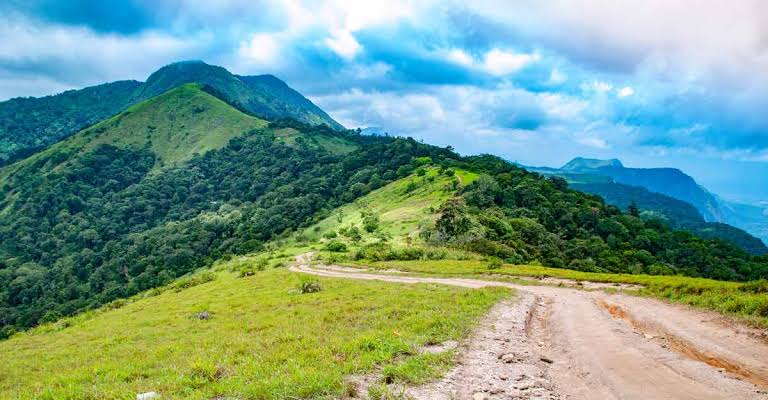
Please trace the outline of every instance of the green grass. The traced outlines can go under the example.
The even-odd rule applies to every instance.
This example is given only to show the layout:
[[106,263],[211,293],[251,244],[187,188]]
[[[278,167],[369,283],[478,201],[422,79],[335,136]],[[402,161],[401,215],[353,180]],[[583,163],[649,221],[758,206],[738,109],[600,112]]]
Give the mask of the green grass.
[[433,261],[394,261],[370,263],[376,269],[395,269],[407,272],[447,276],[500,277],[550,277],[583,281],[636,284],[643,285],[638,294],[717,311],[724,314],[741,318],[752,325],[768,328],[768,282],[762,281],[747,283],[720,281],[710,279],[675,276],[664,276],[600,273],[587,272],[530,265],[505,265],[499,269],[489,270],[485,261],[475,260],[437,260]]
[[[70,153],[65,159],[72,159],[78,154],[89,150],[100,144],[111,144],[119,147],[136,146],[140,147],[149,146],[157,157],[155,168],[175,165],[190,159],[196,153],[200,154],[225,146],[229,140],[254,129],[267,127],[267,121],[244,114],[217,98],[203,91],[198,84],[185,84],[160,95],[135,105],[125,111],[88,128],[20,162],[3,167],[0,171],[0,184],[14,172],[39,160],[49,159],[56,153],[61,151]],[[52,163],[48,168],[56,168]]]
[[119,146],[136,145],[142,146],[150,143],[151,150],[159,157],[165,165],[172,165],[188,160],[196,153],[202,154],[210,150],[223,147],[231,139],[253,129],[266,127],[266,121],[245,114],[235,109],[219,99],[201,90],[199,84],[186,84],[131,107],[124,112],[84,131],[81,135],[89,140],[87,148],[106,143]]
[[[382,371],[390,379],[407,382],[423,382],[441,373],[452,360],[451,354],[420,355],[417,348],[425,344],[458,339],[467,333],[474,323],[490,306],[511,292],[499,289],[472,290],[434,285],[412,285],[320,278],[321,292],[300,295],[296,289],[300,278],[283,268],[270,268],[245,278],[238,278],[237,269],[257,261],[254,257],[220,264],[204,278],[193,277],[153,292],[153,296],[114,303],[104,309],[43,326],[0,343],[0,399],[132,399],[139,392],[156,391],[166,399],[210,399],[220,395],[246,399],[339,397],[346,389],[344,379],[346,375]],[[198,320],[194,315],[203,311],[210,313],[210,320]]]
[[[377,215],[380,220],[379,229],[372,234],[364,234],[360,244],[379,241],[381,235],[387,236],[392,243],[403,244],[406,236],[416,237],[422,224],[433,224],[440,206],[448,199],[455,195],[456,191],[452,184],[455,178],[439,174],[437,169],[427,167],[425,176],[412,175],[396,181],[374,191],[351,203],[337,209],[328,217],[303,231],[302,236],[310,242],[319,242],[323,234],[353,225],[362,228],[362,211],[367,211]],[[456,171],[463,176],[462,182],[471,181],[477,178],[476,174],[465,171]],[[409,191],[409,185],[416,188]]]

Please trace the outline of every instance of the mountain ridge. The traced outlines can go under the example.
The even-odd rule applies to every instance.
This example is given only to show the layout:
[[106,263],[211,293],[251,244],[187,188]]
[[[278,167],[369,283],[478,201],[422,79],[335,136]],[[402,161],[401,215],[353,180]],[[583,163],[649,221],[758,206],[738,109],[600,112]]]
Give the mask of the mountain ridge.
[[218,97],[237,106],[241,110],[263,118],[273,119],[286,117],[310,124],[325,124],[335,129],[344,128],[325,112],[278,78],[271,75],[243,76],[234,75],[222,67],[207,64],[201,61],[182,61],[164,66],[151,74],[145,82],[130,80],[118,81],[37,98],[15,98],[0,103],[0,166],[25,157],[104,119],[115,115],[133,105],[186,83],[198,83],[214,88]]
[[[713,194],[680,169],[667,167],[655,168],[635,168],[627,167],[617,159],[596,159],[576,157],[560,168],[524,166],[530,170],[550,176],[554,175],[564,177],[574,188],[605,197],[608,202],[626,209],[632,198],[641,208],[645,206],[647,210],[664,214],[669,218],[683,218],[678,222],[671,221],[673,226],[688,229],[710,238],[720,236],[739,243],[742,247],[756,254],[768,253],[768,248],[765,244],[768,237],[760,224],[753,218],[749,219],[743,218],[728,205]],[[663,198],[668,197],[693,205],[701,217],[701,222],[691,217],[691,213],[679,204],[669,201]],[[648,192],[638,191],[630,187],[642,188]]]

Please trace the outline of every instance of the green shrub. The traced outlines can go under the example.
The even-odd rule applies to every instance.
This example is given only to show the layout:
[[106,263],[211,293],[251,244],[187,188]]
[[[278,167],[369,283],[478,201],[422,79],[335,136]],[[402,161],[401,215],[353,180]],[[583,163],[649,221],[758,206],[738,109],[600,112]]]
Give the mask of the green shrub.
[[333,240],[326,244],[325,249],[332,252],[346,252],[347,250],[347,245],[342,242],[335,240]]
[[492,270],[496,270],[502,268],[503,264],[502,260],[496,257],[492,257],[488,259],[487,265],[487,269]]
[[332,230],[327,232],[323,235],[323,238],[328,239],[333,239],[337,237],[338,235],[336,231]]
[[300,280],[297,286],[297,291],[301,294],[315,293],[320,292],[322,288],[318,280],[314,278],[304,275],[300,275],[299,280]]

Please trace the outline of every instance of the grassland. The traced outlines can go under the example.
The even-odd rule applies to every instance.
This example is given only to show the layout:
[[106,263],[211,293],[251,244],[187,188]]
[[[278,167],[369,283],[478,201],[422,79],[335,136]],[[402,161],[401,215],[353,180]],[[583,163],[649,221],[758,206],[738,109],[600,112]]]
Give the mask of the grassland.
[[[395,381],[421,382],[437,375],[451,362],[452,354],[431,355],[418,353],[419,346],[460,338],[490,306],[511,292],[503,290],[472,290],[430,285],[408,285],[328,279],[319,279],[323,291],[300,295],[295,289],[300,277],[281,268],[254,269],[254,275],[240,278],[239,270],[260,264],[255,256],[221,264],[215,273],[207,272],[206,279],[186,279],[164,290],[155,291],[115,309],[106,309],[43,326],[0,343],[0,399],[132,399],[138,392],[157,391],[166,399],[210,399],[219,396],[248,399],[307,398],[336,398],[346,391],[345,376],[375,372]],[[211,319],[199,320],[195,314],[208,311]]]
[[220,148],[227,144],[229,140],[252,129],[265,127],[267,122],[240,112],[219,99],[203,91],[198,84],[186,84],[131,107],[127,110],[83,132],[83,137],[89,139],[89,147],[104,143],[116,145],[149,145],[154,153],[167,165],[175,164],[188,160],[195,153],[204,153],[210,150]]
[[481,260],[416,260],[412,261],[390,261],[369,263],[372,267],[385,270],[393,269],[408,272],[431,275],[476,277],[497,279],[507,277],[549,277],[582,281],[635,284],[643,285],[637,294],[713,310],[728,315],[739,317],[756,326],[768,328],[768,282],[762,281],[743,283],[677,276],[665,276],[625,274],[597,273],[545,267],[533,265],[516,265],[506,264],[500,269],[488,269],[488,263]]
[[49,159],[58,152],[66,152],[69,160],[75,154],[89,150],[100,144],[108,144],[120,147],[132,146],[149,147],[157,157],[155,168],[174,165],[190,159],[196,153],[202,154],[210,150],[220,148],[227,144],[229,140],[253,129],[267,127],[267,121],[240,112],[219,99],[203,91],[198,84],[185,84],[158,96],[135,105],[125,111],[88,128],[20,162],[0,169],[0,182],[14,171],[43,159]]
[[303,231],[301,239],[311,242],[319,242],[325,233],[339,230],[339,228],[362,225],[362,212],[369,212],[378,216],[380,223],[375,234],[363,235],[363,239],[357,245],[380,241],[382,237],[394,244],[404,244],[407,236],[415,240],[422,225],[434,223],[440,205],[455,194],[460,187],[454,185],[458,176],[463,185],[473,181],[479,176],[467,171],[456,171],[456,177],[439,174],[438,168],[426,167],[423,177],[415,174],[391,183],[370,193],[354,202],[339,208],[328,217]]

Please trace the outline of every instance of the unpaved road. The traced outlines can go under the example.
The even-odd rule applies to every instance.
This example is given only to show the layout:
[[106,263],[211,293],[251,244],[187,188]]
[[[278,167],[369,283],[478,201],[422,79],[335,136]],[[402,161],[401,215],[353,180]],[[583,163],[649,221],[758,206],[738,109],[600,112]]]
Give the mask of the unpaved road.
[[513,301],[503,301],[494,307],[474,334],[460,346],[457,366],[440,381],[406,390],[409,395],[418,399],[598,399],[768,399],[768,343],[755,337],[759,332],[730,322],[716,314],[669,304],[655,300],[619,294],[544,286],[519,285],[505,282],[458,278],[438,278],[368,273],[348,268],[329,266],[310,266],[308,255],[298,257],[293,271],[328,277],[409,283],[431,283],[473,288],[500,286],[516,289],[519,297]]

